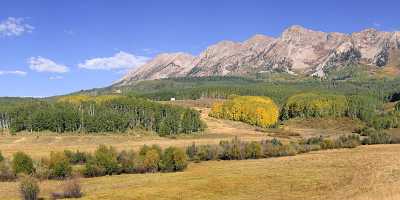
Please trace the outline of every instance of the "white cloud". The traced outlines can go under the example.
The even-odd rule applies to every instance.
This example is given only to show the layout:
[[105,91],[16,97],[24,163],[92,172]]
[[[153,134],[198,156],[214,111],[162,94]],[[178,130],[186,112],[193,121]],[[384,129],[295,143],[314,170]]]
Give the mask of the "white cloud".
[[57,64],[57,63],[49,59],[45,58],[38,56],[40,57],[32,57],[28,59],[28,62],[30,66],[30,69],[39,72],[46,72],[61,73],[65,73],[69,71],[69,68],[66,66],[61,64]]
[[8,17],[6,20],[0,21],[0,36],[19,36],[25,33],[31,33],[34,28],[34,27],[26,23],[24,23],[24,19],[22,18],[20,18]]
[[382,26],[381,24],[377,22],[373,22],[373,26],[378,28]]
[[159,51],[155,49],[151,48],[145,48],[141,50],[143,51],[143,52],[147,54],[152,54],[160,52]]
[[112,56],[113,57],[106,57],[89,59],[84,62],[79,64],[78,67],[81,68],[92,70],[116,70],[134,68],[144,64],[145,63],[150,59],[147,57],[142,56],[138,56],[121,51]]
[[63,79],[63,76],[53,76],[49,77],[49,80],[59,80]]
[[73,30],[72,30],[64,30],[64,33],[71,36],[76,34],[75,33]]
[[13,75],[24,76],[28,73],[26,72],[17,70],[13,71],[4,71],[0,70],[0,75]]

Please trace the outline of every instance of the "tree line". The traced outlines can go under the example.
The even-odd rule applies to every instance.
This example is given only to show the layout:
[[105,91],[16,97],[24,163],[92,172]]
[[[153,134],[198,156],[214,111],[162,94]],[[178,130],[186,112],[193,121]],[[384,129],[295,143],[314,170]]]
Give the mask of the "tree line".
[[169,105],[165,105],[140,98],[121,96],[111,96],[107,97],[101,96],[82,99],[82,96],[63,98],[57,101],[40,101],[40,100],[24,102],[13,105],[5,106],[0,106],[0,128],[5,129],[9,129],[14,132],[27,131],[43,131],[47,130],[59,133],[68,132],[124,132],[130,129],[139,128],[155,132],[161,135],[171,135],[181,133],[192,133],[202,131],[205,125],[200,119],[200,115],[198,111],[192,109]]

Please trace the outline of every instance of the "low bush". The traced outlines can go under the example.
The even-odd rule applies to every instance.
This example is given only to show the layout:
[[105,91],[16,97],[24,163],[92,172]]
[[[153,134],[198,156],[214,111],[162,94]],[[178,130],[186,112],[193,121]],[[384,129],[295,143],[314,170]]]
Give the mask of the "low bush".
[[304,141],[302,142],[303,144],[314,145],[320,145],[323,141],[324,139],[322,135],[318,137],[312,137],[308,138]]
[[262,151],[261,144],[258,142],[252,141],[254,142],[247,143],[245,146],[245,158],[248,159],[257,159],[262,157]]
[[313,146],[312,148],[313,145],[302,145],[298,144],[294,143],[296,144],[292,144],[296,150],[298,154],[307,153],[313,150]]
[[20,193],[23,200],[37,200],[40,191],[39,186],[37,180],[32,177],[28,176],[23,176],[22,178],[21,176],[19,188],[20,188]]
[[33,161],[31,157],[28,155],[22,152],[18,152],[13,155],[12,163],[12,167],[15,173],[16,174],[23,173],[28,174],[32,174],[34,171]]
[[197,148],[194,160],[199,160],[204,161],[211,160],[215,160],[219,159],[220,149],[218,145],[202,145]]
[[0,181],[12,181],[16,180],[17,177],[12,168],[9,161],[5,159],[3,159],[0,163]]
[[96,165],[104,169],[105,174],[110,175],[115,174],[119,172],[119,167],[117,157],[117,153],[116,149],[112,146],[108,147],[104,145],[100,145],[97,149],[94,154],[94,158],[93,159]]
[[333,140],[329,139],[324,139],[320,145],[322,149],[332,149],[336,148],[335,143]]
[[385,129],[393,128],[397,128],[400,127],[400,112],[396,111],[397,112],[391,112],[379,114],[375,114],[372,118],[372,119],[368,121],[368,125],[378,130]]
[[221,153],[220,158],[223,160],[241,160],[245,158],[245,143],[244,143],[237,137],[236,137],[230,141],[221,141],[220,143],[221,149]]
[[42,158],[42,159],[34,163],[35,172],[34,172],[33,176],[38,179],[41,180],[49,179],[51,177],[52,173],[49,167],[49,160],[44,158]]
[[336,139],[329,139],[322,137],[324,136],[312,137],[307,139],[300,142],[301,145],[308,145],[311,151],[315,151],[323,149],[347,148],[353,148],[360,145],[361,141],[359,135],[355,134],[351,134],[353,135],[343,135]]
[[198,148],[194,142],[193,141],[192,145],[188,146],[186,149],[186,153],[189,159],[192,160],[198,160],[198,158],[196,158],[198,152]]
[[262,147],[263,151],[263,156],[266,157],[275,157],[280,155],[279,150],[280,152],[280,146],[281,148],[282,144],[279,140],[275,139],[271,140],[265,140],[261,142]]
[[106,175],[106,172],[104,167],[98,165],[98,163],[93,158],[86,163],[83,171],[83,175],[86,177],[95,177],[102,176]]
[[83,196],[83,195],[79,179],[77,178],[73,178],[65,181],[62,186],[62,191],[60,192],[53,192],[52,194],[52,198],[55,199],[74,198],[79,198]]
[[151,149],[148,145],[146,145],[146,144],[142,146],[139,151],[139,156],[145,156],[147,152]]
[[296,144],[281,144],[275,145],[271,143],[265,143],[264,145],[264,149],[265,148],[263,152],[265,157],[274,157],[289,156],[293,156],[297,154],[297,149],[295,145]]
[[1,150],[0,152],[0,162],[4,160],[4,155],[3,157]]
[[371,127],[366,127],[368,126],[364,127],[356,131],[356,133],[360,135],[361,136],[368,136],[373,133],[377,131],[373,128]]
[[136,154],[133,150],[127,151],[124,150],[120,152],[117,158],[118,162],[120,163],[121,169],[121,173],[133,173],[135,172],[137,167],[138,167],[137,159],[138,159]]
[[187,156],[183,150],[179,148],[174,147],[170,147],[166,149],[165,148],[164,154],[163,152],[162,159],[160,165],[160,167],[162,171],[171,172],[180,171],[184,170],[187,166],[188,164],[187,160]]
[[86,152],[81,152],[78,150],[75,152],[74,152],[70,150],[64,150],[64,153],[67,158],[68,158],[70,163],[73,164],[83,164],[87,162],[91,157],[91,154]]
[[63,179],[70,176],[72,172],[72,168],[70,164],[70,161],[66,155],[62,152],[51,152],[50,154],[49,167],[51,174],[49,175],[53,178],[59,179]]
[[147,151],[145,155],[142,159],[142,166],[146,173],[147,172],[153,172],[153,173],[158,171],[159,167],[160,160],[160,156],[159,152],[155,149],[149,149],[151,150]]
[[392,140],[391,137],[391,135],[383,131],[376,131],[374,132],[370,132],[367,136],[367,137],[362,140],[362,144],[364,145],[379,144],[390,144]]
[[295,156],[297,154],[297,150],[294,145],[294,144],[290,143],[292,144],[287,144],[280,146],[278,153],[278,156]]
[[361,143],[359,135],[355,134],[351,134],[353,135],[349,135],[345,136],[343,135],[339,137],[339,138],[335,140],[335,148],[354,148],[360,145]]

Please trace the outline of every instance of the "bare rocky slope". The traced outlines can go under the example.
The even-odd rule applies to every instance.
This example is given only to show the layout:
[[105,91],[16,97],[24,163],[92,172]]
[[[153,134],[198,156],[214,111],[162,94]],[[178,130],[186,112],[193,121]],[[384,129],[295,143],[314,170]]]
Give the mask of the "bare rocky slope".
[[126,85],[139,80],[149,80],[174,77],[231,76],[244,76],[271,71],[282,72],[322,77],[330,70],[357,64],[362,64],[378,68],[382,68],[393,62],[393,60],[399,61],[400,43],[400,32],[381,32],[374,29],[368,29],[350,34],[338,33],[335,32],[329,33],[307,29],[300,26],[296,25],[290,27],[283,32],[280,37],[276,38],[263,35],[256,35],[243,42],[222,41],[209,47],[197,56],[184,53],[167,53],[161,54],[139,68],[129,72],[119,81],[118,85]]

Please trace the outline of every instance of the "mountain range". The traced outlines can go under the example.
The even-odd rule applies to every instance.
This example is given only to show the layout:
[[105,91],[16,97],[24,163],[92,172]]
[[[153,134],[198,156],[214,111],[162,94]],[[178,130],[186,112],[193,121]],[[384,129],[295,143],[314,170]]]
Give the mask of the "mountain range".
[[272,71],[299,75],[325,77],[332,70],[357,65],[364,65],[379,69],[391,66],[399,66],[400,60],[400,32],[384,32],[373,29],[367,29],[349,34],[334,32],[327,33],[308,29],[298,25],[294,25],[288,28],[277,38],[259,34],[254,36],[243,42],[222,41],[210,46],[197,56],[182,52],[172,53],[162,53],[140,67],[129,72],[116,84],[121,85],[127,85],[142,80],[150,80],[177,77],[229,76],[248,76]]

